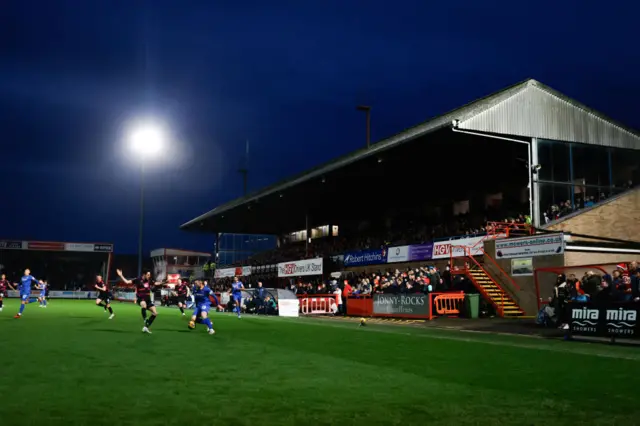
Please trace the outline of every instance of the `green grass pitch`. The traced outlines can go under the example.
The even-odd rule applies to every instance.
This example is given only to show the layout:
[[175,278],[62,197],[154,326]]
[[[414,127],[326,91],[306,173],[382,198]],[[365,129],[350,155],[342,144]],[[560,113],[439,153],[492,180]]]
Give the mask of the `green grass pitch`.
[[419,327],[375,324],[360,328],[353,322],[245,316],[241,319],[225,314],[213,314],[216,335],[209,336],[202,325],[192,332],[176,309],[161,309],[150,336],[143,334],[139,308],[129,304],[114,304],[116,318],[111,321],[93,302],[52,300],[46,310],[29,304],[22,319],[12,319],[18,308],[18,300],[9,300],[0,316],[0,425],[22,425],[410,425],[640,425],[639,385],[640,381],[640,348],[435,330]]

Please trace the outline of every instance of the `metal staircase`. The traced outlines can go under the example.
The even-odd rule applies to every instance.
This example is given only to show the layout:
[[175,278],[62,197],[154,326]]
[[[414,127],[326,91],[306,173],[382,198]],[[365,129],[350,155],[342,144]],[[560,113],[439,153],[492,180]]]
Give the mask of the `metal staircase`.
[[524,311],[520,308],[510,295],[501,288],[487,273],[483,268],[477,268],[468,269],[465,274],[485,298],[488,301],[492,304],[500,316],[514,318],[521,317],[525,315]]
[[[505,237],[509,232],[508,228],[504,234],[497,226],[493,229],[499,231],[492,234],[490,233],[473,247],[461,246],[452,246],[450,250],[450,258],[451,272],[454,274],[461,274],[467,276],[485,299],[493,305],[500,317],[516,318],[525,316],[525,313],[510,294],[504,290],[485,268],[475,257],[481,255],[487,260],[491,261],[496,269],[509,281],[514,290],[520,291],[521,289],[515,282],[497,263],[493,258],[484,252],[483,246],[484,240]],[[454,248],[464,250],[464,256],[453,258]],[[460,267],[454,266],[455,260],[464,260],[464,266]]]

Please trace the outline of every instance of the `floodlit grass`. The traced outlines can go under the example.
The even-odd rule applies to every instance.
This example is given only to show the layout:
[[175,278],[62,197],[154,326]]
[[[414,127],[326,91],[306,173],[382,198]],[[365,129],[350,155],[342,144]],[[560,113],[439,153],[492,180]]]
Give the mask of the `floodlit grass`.
[[0,425],[163,425],[167,424],[272,425],[474,425],[639,424],[638,386],[640,349],[636,348],[430,330],[414,327],[374,325],[359,329],[355,323],[323,320],[243,317],[214,314],[215,336],[207,335],[202,325],[192,332],[176,309],[161,309],[151,335],[144,335],[138,307],[115,303],[116,318],[110,322],[102,310],[85,301],[51,301],[47,310],[29,304],[22,319],[14,320],[18,300],[10,300],[0,316]]

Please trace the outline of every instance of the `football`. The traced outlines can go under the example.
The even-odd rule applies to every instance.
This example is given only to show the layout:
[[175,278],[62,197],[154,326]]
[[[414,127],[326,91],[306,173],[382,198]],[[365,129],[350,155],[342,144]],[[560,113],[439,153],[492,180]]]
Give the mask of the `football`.
[[360,321],[360,325],[364,326],[365,324],[366,326],[367,320],[366,318],[365,318],[361,318]]
[[196,325],[194,321],[189,321],[188,325],[189,329],[195,329]]

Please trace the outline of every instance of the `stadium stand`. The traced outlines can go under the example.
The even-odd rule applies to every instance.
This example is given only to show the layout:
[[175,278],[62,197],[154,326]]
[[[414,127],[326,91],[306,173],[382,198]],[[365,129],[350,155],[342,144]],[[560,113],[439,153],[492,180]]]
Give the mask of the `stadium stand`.
[[[637,181],[640,161],[640,134],[534,80],[528,80],[479,100],[302,174],[225,204],[182,225],[182,229],[198,232],[278,235],[278,249],[255,255],[242,264],[254,266],[251,280],[259,276],[274,279],[276,263],[325,258],[321,276],[303,279],[314,285],[336,272],[360,274],[366,265],[341,265],[341,256],[354,251],[385,251],[388,247],[434,242],[434,248],[443,238],[450,243],[438,245],[453,252],[460,240],[472,240],[477,247],[460,247],[461,254],[449,257],[448,252],[434,253],[432,265],[443,271],[449,262],[452,276],[467,280],[500,315],[522,316],[518,285],[482,247],[482,241],[559,229],[555,227],[600,208],[634,191],[632,182]],[[398,279],[394,272],[387,288],[412,289],[423,286],[422,281]],[[620,228],[625,224],[627,234],[640,230],[634,215],[628,214],[616,226]],[[359,279],[354,285],[371,284],[371,275]],[[398,265],[399,270],[414,269],[423,265]]]

